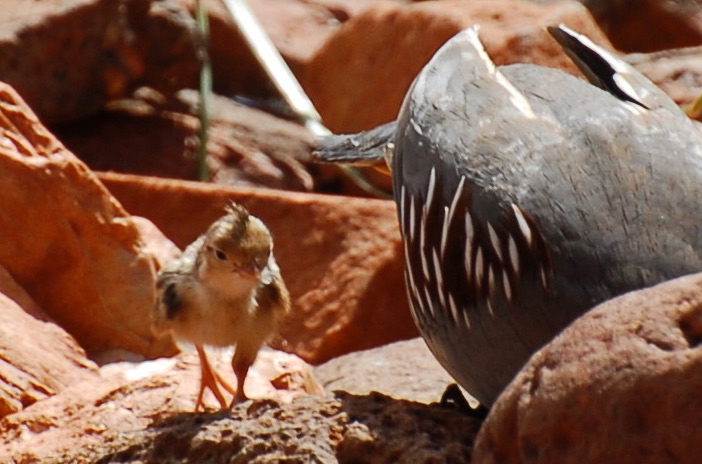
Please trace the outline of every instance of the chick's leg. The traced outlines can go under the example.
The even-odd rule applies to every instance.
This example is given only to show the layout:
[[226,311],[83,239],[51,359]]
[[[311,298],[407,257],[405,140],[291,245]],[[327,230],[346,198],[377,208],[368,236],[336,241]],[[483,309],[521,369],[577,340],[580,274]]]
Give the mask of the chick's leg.
[[200,345],[195,345],[200,359],[201,373],[201,377],[199,390],[196,402],[195,411],[197,411],[200,407],[204,410],[203,396],[205,388],[209,388],[211,390],[223,409],[227,407],[226,401],[219,388],[218,383],[221,384],[224,389],[233,394],[237,391],[226,382],[223,380],[219,374],[212,368],[208,360],[204,347]]
[[244,390],[244,385],[249,369],[255,360],[262,343],[258,342],[246,344],[238,343],[235,354],[232,359],[232,366],[237,379],[237,386],[236,393],[230,405],[230,408],[248,399]]

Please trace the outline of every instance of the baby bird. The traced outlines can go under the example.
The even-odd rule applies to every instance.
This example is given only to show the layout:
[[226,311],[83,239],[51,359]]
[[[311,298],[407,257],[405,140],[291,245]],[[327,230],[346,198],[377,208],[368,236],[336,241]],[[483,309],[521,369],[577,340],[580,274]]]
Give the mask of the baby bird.
[[[226,208],[226,214],[211,225],[207,232],[187,247],[182,256],[161,270],[156,283],[157,302],[152,320],[153,332],[158,333],[172,332],[174,338],[195,344],[201,363],[201,380],[195,408],[204,407],[202,400],[205,388],[210,388],[223,409],[228,406],[217,384],[234,395],[230,407],[246,399],[243,382],[263,343],[275,332],[279,320],[290,308],[290,298],[272,251],[273,244],[270,232],[261,220],[253,216],[241,205],[232,204]],[[223,347],[237,344],[232,363],[238,386],[233,388],[210,366],[203,345]]]

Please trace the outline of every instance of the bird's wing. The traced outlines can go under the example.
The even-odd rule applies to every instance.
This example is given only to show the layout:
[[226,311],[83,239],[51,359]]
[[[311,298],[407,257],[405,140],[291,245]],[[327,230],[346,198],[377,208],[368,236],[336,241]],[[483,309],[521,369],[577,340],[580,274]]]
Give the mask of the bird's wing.
[[269,261],[262,274],[261,283],[257,290],[256,299],[260,307],[265,310],[270,310],[275,312],[286,313],[290,307],[290,296],[286,286],[282,278],[281,272],[272,252],[269,257]]

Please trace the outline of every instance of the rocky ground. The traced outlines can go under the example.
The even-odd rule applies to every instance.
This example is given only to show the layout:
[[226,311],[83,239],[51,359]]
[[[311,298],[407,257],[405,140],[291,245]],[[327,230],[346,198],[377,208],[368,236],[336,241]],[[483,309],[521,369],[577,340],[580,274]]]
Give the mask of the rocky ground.
[[[450,380],[419,339],[406,304],[396,209],[391,200],[371,199],[340,170],[308,163],[313,136],[281,115],[280,101],[218,1],[208,0],[215,93],[208,148],[212,183],[197,182],[199,39],[192,16],[196,0],[0,0],[0,186],[0,462],[219,462],[430,463],[699,462],[702,451],[699,422],[702,412],[702,275],[689,276],[607,302],[578,321],[535,356],[503,394],[485,422],[452,405],[437,404]],[[248,0],[331,130],[350,133],[393,119],[413,76],[448,37],[477,22],[487,49],[496,63],[533,62],[577,73],[543,28],[560,21],[627,55],[627,59],[669,93],[693,117],[702,118],[702,59],[702,5],[698,2],[651,0],[532,2],[518,0],[412,1],[400,0]],[[156,272],[218,217],[229,200],[239,201],[268,224],[276,240],[276,254],[293,299],[293,310],[268,350],[262,352],[245,385],[251,400],[228,411],[217,411],[215,398],[207,397],[208,411],[193,413],[199,370],[196,353],[148,330]],[[222,372],[227,372],[231,349],[212,353]],[[368,170],[369,180],[387,190],[389,178]]]

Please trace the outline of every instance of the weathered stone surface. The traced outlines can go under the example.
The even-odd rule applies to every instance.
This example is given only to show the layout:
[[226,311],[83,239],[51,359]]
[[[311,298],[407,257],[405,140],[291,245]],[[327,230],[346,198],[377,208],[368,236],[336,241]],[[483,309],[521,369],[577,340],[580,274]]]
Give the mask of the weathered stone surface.
[[605,46],[608,42],[585,8],[577,3],[560,3],[552,5],[541,5],[525,2],[505,0],[495,1],[475,0],[470,2],[460,1],[420,2],[404,8],[390,3],[378,5],[347,21],[336,35],[330,39],[313,59],[302,78],[302,83],[317,107],[326,125],[334,132],[354,132],[367,129],[394,119],[405,94],[415,76],[442,44],[462,29],[479,23],[481,27],[481,38],[493,60],[498,65],[515,62],[534,62],[575,72],[574,66],[543,28],[547,25],[563,22]]
[[105,173],[99,177],[129,212],[148,218],[180,247],[186,246],[205,230],[212,221],[219,217],[228,201],[233,200],[241,203],[269,226],[274,238],[276,257],[293,300],[291,315],[281,326],[282,335],[277,345],[315,364],[343,354],[417,336],[417,331],[409,313],[404,285],[402,253],[395,206],[391,201],[362,199],[257,189],[238,189],[180,181]]
[[702,2],[692,0],[578,0],[586,5],[616,48],[624,52],[649,52],[667,49],[693,46],[702,44]]
[[702,273],[684,277],[614,299],[599,306],[579,319],[532,358],[496,402],[477,439],[474,463],[559,463],[697,463],[702,455],[702,429],[698,426],[702,413],[702,344]]
[[[0,421],[0,429],[6,448],[0,452],[0,459],[15,459],[22,462],[90,462],[155,463],[231,462],[264,463],[283,461],[297,463],[336,463],[407,464],[444,462],[470,463],[471,446],[479,424],[473,419],[462,414],[433,405],[397,400],[378,394],[356,396],[339,392],[332,398],[310,396],[297,398],[289,405],[276,400],[255,400],[238,405],[231,411],[198,414],[165,412],[175,404],[174,399],[167,396],[171,378],[147,385],[141,380],[134,386],[110,390],[106,383],[89,397],[88,403],[70,403],[60,396],[45,403],[46,413],[40,413],[36,407]],[[150,389],[151,404],[144,406],[144,389]]]
[[153,303],[153,285],[157,264],[155,257],[145,251],[146,245],[137,228],[124,210],[90,171],[58,142],[40,123],[19,96],[7,84],[0,84],[0,184],[4,187],[0,199],[0,228],[4,236],[0,244],[0,262],[18,283],[49,316],[72,335],[90,355],[112,348],[121,348],[151,356],[174,352],[170,339],[157,339],[149,332],[148,319]]
[[50,321],[50,317],[40,308],[32,298],[14,279],[7,269],[0,263],[0,292],[18,305],[29,315],[41,321]]
[[[101,368],[100,375],[78,383],[54,396],[0,420],[0,462],[90,462],[120,460],[112,453],[120,453],[127,457],[132,453],[151,453],[151,462],[174,462],[167,459],[182,459],[176,462],[205,462],[206,453],[217,453],[223,447],[217,442],[227,443],[227,430],[222,435],[210,434],[208,423],[229,417],[228,411],[193,414],[199,380],[199,361],[195,351],[188,351],[175,358],[135,363],[112,364]],[[269,397],[274,399],[257,402],[246,402],[235,409],[240,417],[246,417],[257,404],[285,404],[298,396],[321,391],[311,375],[311,368],[298,358],[284,353],[262,350],[247,379],[246,390],[252,398]],[[232,352],[231,349],[209,354],[213,364],[224,377],[234,382],[230,364]],[[239,429],[240,421],[228,418],[229,429],[240,430],[231,438],[246,441],[246,429]],[[205,453],[200,459],[185,460],[180,453],[189,448]],[[250,413],[247,429],[266,427],[256,421],[257,413]],[[237,447],[230,447],[230,455],[236,455]],[[212,397],[206,396],[212,406],[217,403]],[[180,430],[181,434],[170,433],[172,427]]]
[[[249,0],[248,4],[276,47],[296,75],[302,74],[312,57],[339,28],[343,22],[369,8],[374,4],[387,0]],[[223,95],[241,94],[264,99],[278,98],[278,96],[240,34],[236,29],[224,4],[218,0],[206,0],[210,25],[210,39],[208,48],[212,64],[215,91]],[[177,0],[195,14],[196,0]],[[408,3],[410,0],[391,0],[400,3]]]
[[142,85],[148,85],[167,93],[185,87],[197,87],[199,67],[194,21],[185,9],[172,0],[128,0],[117,2],[110,0],[66,0],[47,2],[28,0],[2,0],[3,20],[0,29],[0,80],[8,83],[16,89],[46,124],[73,119],[96,112],[109,100],[130,95],[133,90]]
[[421,338],[415,338],[410,340],[397,342],[368,350],[351,353],[331,360],[315,368],[315,375],[327,391],[342,390],[351,394],[365,395],[374,391],[399,399],[428,403],[439,401],[447,386],[454,381],[433,356]]
[[660,87],[680,105],[689,105],[702,94],[702,46],[667,50],[646,54],[632,54],[626,56],[626,60]]
[[[0,292],[0,417],[19,411],[32,404],[57,393],[76,382],[97,377],[97,366],[85,357],[85,353],[69,335],[53,323],[39,320],[29,314],[16,301]],[[3,287],[11,285],[10,281],[3,278]],[[29,300],[27,295],[23,298],[26,304]]]
[[[128,100],[113,103],[110,110],[90,119],[63,125],[57,130],[57,136],[78,156],[94,169],[195,180],[197,176],[197,153],[199,145],[198,92],[183,90],[172,99],[167,100],[158,94],[144,90],[140,99]],[[301,125],[278,118],[259,110],[247,107],[222,97],[213,96],[208,137],[208,165],[214,182],[228,185],[255,186],[307,191],[313,189],[313,179],[303,163],[308,158],[312,141],[312,135]]]

